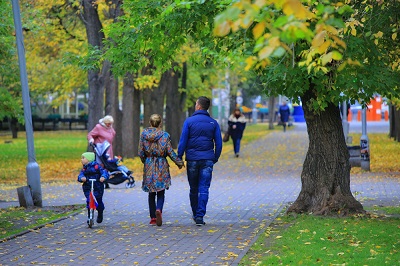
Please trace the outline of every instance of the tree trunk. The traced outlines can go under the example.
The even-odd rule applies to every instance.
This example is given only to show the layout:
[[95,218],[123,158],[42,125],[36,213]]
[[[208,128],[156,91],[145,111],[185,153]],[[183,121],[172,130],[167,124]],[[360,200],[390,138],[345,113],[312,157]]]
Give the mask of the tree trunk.
[[15,118],[10,118],[9,121],[9,126],[12,134],[12,138],[15,139],[19,138],[18,137],[18,120]]
[[141,98],[142,91],[138,89],[135,88],[133,92],[133,144],[132,148],[134,153],[134,156],[138,156],[138,152],[140,137],[141,129],[140,127],[141,123],[140,119],[141,115],[141,102],[142,96]]
[[394,140],[397,140],[395,141],[400,142],[400,109],[399,109],[395,107],[394,106],[394,110],[392,114],[393,115],[394,125]]
[[134,78],[132,74],[126,74],[124,78],[122,106],[123,110],[122,117],[122,124],[121,131],[123,131],[122,138],[122,144],[123,142],[122,151],[122,156],[128,158],[133,158],[137,153],[137,148],[136,151],[133,147],[134,131],[133,116],[134,118],[134,107],[133,103],[134,97]]
[[[88,100],[88,131],[92,130],[95,125],[97,124],[99,119],[103,116],[104,96],[104,92],[103,81],[101,78],[99,68],[94,70],[89,70],[88,73],[89,99]],[[83,10],[83,21],[85,25],[88,42],[90,46],[95,47],[101,50],[103,46],[102,42],[104,38],[104,34],[102,30],[102,25],[99,18],[96,1],[92,0],[82,0]]]
[[106,77],[107,82],[105,84],[106,95],[105,97],[106,101],[105,110],[105,114],[111,115],[114,119],[114,124],[113,126],[116,132],[116,135],[113,141],[113,151],[115,155],[122,155],[122,148],[123,144],[122,139],[123,132],[122,127],[122,113],[119,107],[119,93],[118,78],[113,76],[111,70],[108,71],[109,74]]
[[301,192],[296,200],[287,212],[306,213],[312,213],[318,215],[340,214],[345,215],[351,213],[363,213],[364,211],[362,206],[353,196],[350,189],[350,172],[349,153],[345,142],[339,108],[333,104],[329,104],[325,110],[317,114],[307,106],[314,97],[312,88],[301,97],[306,121],[309,138],[309,145],[301,176],[302,186]]
[[[144,89],[142,94],[143,94],[144,111],[143,124],[144,128],[149,126],[149,119],[152,114],[156,113],[163,117],[164,109],[164,107],[165,87],[159,85],[158,87],[156,86],[152,86],[154,87]],[[150,65],[142,69],[142,75],[151,75],[153,71],[153,66]],[[160,80],[160,84],[162,83]]]
[[275,97],[271,96],[270,96],[268,100],[268,115],[269,129],[272,130],[274,129],[275,107]]
[[162,85],[166,87],[166,118],[165,127],[166,131],[170,134],[171,138],[171,144],[174,149],[176,149],[178,145],[179,140],[182,129],[182,118],[184,115],[183,110],[184,106],[181,106],[182,102],[182,96],[179,90],[179,80],[178,73],[171,68],[170,70],[166,71],[163,75],[162,81],[165,83]]

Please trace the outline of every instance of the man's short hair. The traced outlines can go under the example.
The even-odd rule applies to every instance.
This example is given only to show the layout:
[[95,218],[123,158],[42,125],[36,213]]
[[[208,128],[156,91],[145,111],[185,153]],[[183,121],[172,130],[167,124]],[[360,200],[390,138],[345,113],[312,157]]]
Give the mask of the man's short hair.
[[197,100],[197,101],[200,106],[202,110],[208,110],[210,106],[210,100],[209,98],[204,96],[200,96]]

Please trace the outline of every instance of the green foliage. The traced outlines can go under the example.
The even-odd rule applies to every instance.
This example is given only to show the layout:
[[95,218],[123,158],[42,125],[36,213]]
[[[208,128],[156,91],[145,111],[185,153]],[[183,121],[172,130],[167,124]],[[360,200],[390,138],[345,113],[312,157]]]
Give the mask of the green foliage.
[[236,37],[239,33],[242,38],[237,40],[239,49],[245,48],[250,57],[246,60],[248,69],[253,68],[257,69],[263,83],[270,89],[265,92],[272,95],[282,94],[296,101],[307,91],[311,91],[314,96],[308,106],[316,112],[324,110],[328,103],[336,104],[348,99],[352,101],[357,100],[365,104],[377,93],[391,98],[399,96],[398,84],[400,80],[399,69],[399,46],[396,35],[399,23],[396,14],[399,7],[398,1],[393,2],[345,1],[347,2],[281,1],[271,5],[266,1],[257,1],[253,3],[243,0],[234,3],[225,11],[216,17],[215,33],[220,36]]

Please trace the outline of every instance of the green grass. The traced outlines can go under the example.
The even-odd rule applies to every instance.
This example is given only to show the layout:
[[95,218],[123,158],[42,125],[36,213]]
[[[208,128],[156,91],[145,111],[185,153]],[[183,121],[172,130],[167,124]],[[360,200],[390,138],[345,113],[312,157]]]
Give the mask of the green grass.
[[[370,214],[343,218],[324,217],[308,215],[300,215],[296,216],[284,215],[276,220],[259,238],[242,260],[240,265],[400,265],[400,234],[399,223],[400,207],[394,207],[382,208],[374,207]],[[386,211],[397,216],[388,216],[376,213],[386,213]]]
[[43,226],[52,226],[52,222],[61,218],[69,216],[81,210],[85,207],[85,203],[80,205],[62,206],[55,207],[51,207],[37,208],[26,209],[22,207],[12,207],[0,209],[0,240],[16,235],[28,230]]

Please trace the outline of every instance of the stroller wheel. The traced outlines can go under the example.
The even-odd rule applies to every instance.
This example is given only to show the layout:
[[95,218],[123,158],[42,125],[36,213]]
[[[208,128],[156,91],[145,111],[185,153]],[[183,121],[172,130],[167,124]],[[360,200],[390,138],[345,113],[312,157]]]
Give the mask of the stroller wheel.
[[132,188],[136,185],[135,184],[134,182],[130,182],[126,183],[125,187],[126,185],[126,188]]

